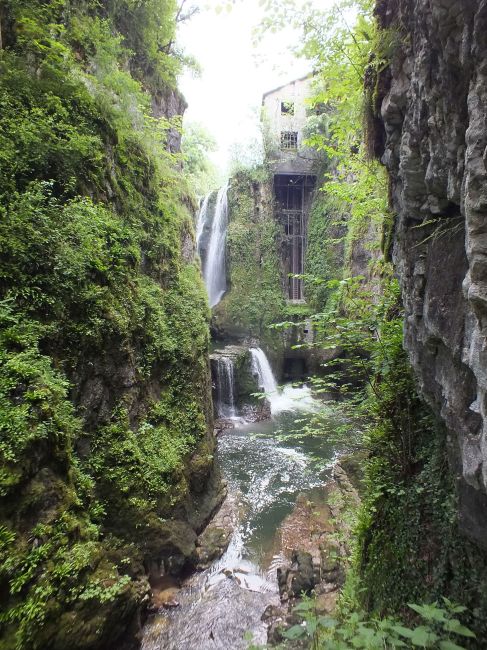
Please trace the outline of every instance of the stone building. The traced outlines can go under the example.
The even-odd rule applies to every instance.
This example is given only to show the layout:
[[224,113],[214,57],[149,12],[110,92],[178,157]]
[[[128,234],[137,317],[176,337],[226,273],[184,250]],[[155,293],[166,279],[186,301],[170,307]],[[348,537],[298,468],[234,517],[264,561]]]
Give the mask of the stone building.
[[307,120],[306,98],[311,95],[311,74],[265,93],[263,97],[262,119],[265,131],[266,157],[274,176],[274,193],[276,209],[276,218],[282,226],[283,242],[283,262],[286,278],[288,300],[295,302],[304,302],[303,284],[302,280],[292,276],[303,274],[306,244],[308,215],[316,179],[314,172],[317,155],[303,144],[305,139],[304,132]]

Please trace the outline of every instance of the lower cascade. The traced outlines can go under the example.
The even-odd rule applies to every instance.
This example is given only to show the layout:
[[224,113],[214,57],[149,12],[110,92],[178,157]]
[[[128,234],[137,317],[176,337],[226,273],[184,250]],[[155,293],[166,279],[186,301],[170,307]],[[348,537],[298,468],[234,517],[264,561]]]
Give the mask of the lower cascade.
[[234,364],[231,358],[222,356],[217,360],[216,369],[216,390],[217,400],[216,407],[217,415],[222,418],[233,418],[236,416],[235,399],[235,389]]
[[258,378],[259,388],[266,392],[266,398],[269,400],[272,416],[282,411],[305,410],[311,410],[318,405],[315,399],[314,399],[308,386],[303,386],[297,387],[289,384],[279,388],[273,373],[269,360],[261,348],[250,348],[250,352],[252,357],[252,370]]
[[259,387],[261,388],[271,397],[277,393],[278,387],[269,362],[265,354],[261,348],[250,348],[250,352],[252,356],[252,370],[257,374],[259,382]]

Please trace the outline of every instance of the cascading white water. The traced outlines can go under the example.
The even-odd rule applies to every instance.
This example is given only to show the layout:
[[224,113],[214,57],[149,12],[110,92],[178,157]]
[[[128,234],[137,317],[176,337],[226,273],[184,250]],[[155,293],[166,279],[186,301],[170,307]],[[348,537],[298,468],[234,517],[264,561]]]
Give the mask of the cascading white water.
[[252,357],[252,370],[258,377],[259,383],[259,387],[272,398],[272,394],[277,394],[278,388],[277,383],[275,379],[269,362],[263,350],[259,348],[250,348],[250,352]]
[[274,415],[282,411],[305,410],[307,411],[312,410],[317,406],[316,402],[312,396],[310,388],[306,386],[296,387],[289,385],[285,385],[280,391],[274,376],[269,362],[263,350],[259,348],[250,348],[250,352],[252,357],[252,372],[257,375],[260,388],[265,392],[270,404],[271,414]]
[[201,258],[201,238],[207,221],[208,215],[208,206],[210,198],[212,193],[210,191],[204,198],[201,204],[197,219],[196,228],[196,245],[197,251]]
[[218,304],[227,289],[226,275],[225,254],[228,217],[228,202],[227,197],[228,183],[218,191],[214,215],[212,223],[207,255],[205,265],[204,278],[209,300],[209,304],[211,308]]
[[233,360],[228,357],[221,357],[217,359],[216,368],[216,384],[217,406],[217,415],[222,418],[236,418],[235,398],[234,375],[234,367]]

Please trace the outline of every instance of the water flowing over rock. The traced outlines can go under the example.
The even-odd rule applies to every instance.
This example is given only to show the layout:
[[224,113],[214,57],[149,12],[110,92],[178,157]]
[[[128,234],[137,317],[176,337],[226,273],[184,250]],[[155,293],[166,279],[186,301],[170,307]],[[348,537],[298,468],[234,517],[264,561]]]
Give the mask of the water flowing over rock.
[[250,350],[252,357],[252,366],[254,371],[258,376],[259,386],[267,393],[271,395],[277,393],[278,387],[269,362],[263,350],[259,348],[251,348]]
[[201,243],[202,237],[205,227],[207,223],[209,213],[208,208],[211,195],[210,191],[204,198],[201,204],[198,214],[196,226],[196,247],[198,254],[202,259],[202,252]]
[[[227,483],[229,496],[211,524],[198,538],[195,552],[196,560],[201,571],[180,584],[177,592],[169,593],[171,601],[179,603],[179,607],[162,606],[149,620],[144,632],[141,650],[246,650],[250,642],[246,635],[251,634],[253,646],[264,647],[267,635],[267,620],[262,613],[278,611],[279,598],[276,568],[285,564],[287,556],[280,539],[276,539],[276,528],[289,515],[294,514],[297,498],[307,507],[305,534],[313,536],[315,546],[324,541],[315,535],[317,505],[308,501],[307,496],[323,494],[324,484],[330,475],[337,450],[329,441],[311,437],[282,441],[276,431],[292,432],[304,414],[282,413],[275,418],[252,424],[238,423],[220,436],[217,457]],[[296,591],[304,582],[302,561],[299,575],[294,572],[290,578]],[[297,533],[292,542],[303,537]],[[334,419],[336,414],[330,410],[330,417]],[[315,549],[320,562],[320,549]]]
[[445,423],[449,431],[452,467],[458,477],[461,528],[473,539],[487,548],[487,329],[487,38],[487,2],[458,2],[454,0],[431,0],[427,2],[404,0],[379,0],[376,11],[382,29],[407,33],[396,48],[390,64],[379,76],[376,87],[376,132],[372,145],[390,173],[391,202],[396,216],[394,228],[393,258],[401,281],[405,308],[405,344],[420,383],[421,392]]
[[210,308],[217,305],[227,290],[226,269],[226,242],[228,219],[228,201],[227,197],[228,187],[228,183],[218,191],[213,219],[211,229],[206,260],[204,262],[204,279],[207,290]]
[[252,356],[252,369],[258,380],[259,387],[265,394],[270,403],[271,411],[273,415],[283,411],[304,410],[312,410],[316,405],[310,390],[307,386],[296,387],[288,384],[281,389],[278,386],[268,359],[261,348],[250,348],[250,352]]
[[[269,418],[271,414],[269,401],[260,399],[255,395],[262,389],[258,383],[257,376],[252,366],[252,358],[248,346],[242,345],[228,344],[219,349],[214,350],[210,356],[213,390],[214,415],[217,419],[216,429],[220,430],[231,425],[231,419],[242,419],[248,422],[257,422]],[[222,384],[223,365],[230,362],[232,366],[233,393],[233,408],[236,415],[232,416],[228,406],[229,400],[223,399],[227,406],[222,414]]]
[[222,356],[217,359],[216,368],[216,373],[217,415],[221,418],[232,418],[236,417],[235,397],[235,384],[234,365],[233,360],[229,357]]

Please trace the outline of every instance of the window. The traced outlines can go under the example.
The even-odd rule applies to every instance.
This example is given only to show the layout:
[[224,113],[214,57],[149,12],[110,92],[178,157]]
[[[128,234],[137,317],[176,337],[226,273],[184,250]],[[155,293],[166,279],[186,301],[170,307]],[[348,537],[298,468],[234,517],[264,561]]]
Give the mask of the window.
[[298,132],[282,131],[281,134],[281,149],[288,150],[297,149],[298,139]]
[[283,101],[282,103],[281,101],[281,114],[284,115],[288,115],[293,116],[294,114],[294,102],[287,101]]

